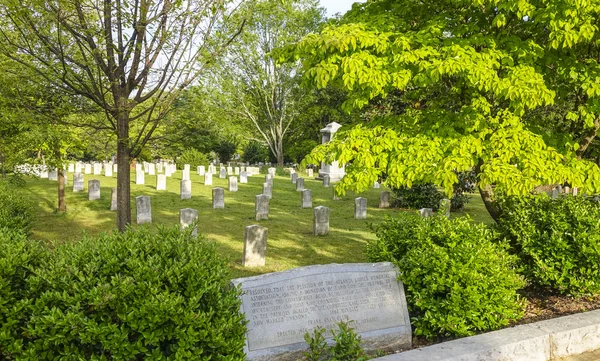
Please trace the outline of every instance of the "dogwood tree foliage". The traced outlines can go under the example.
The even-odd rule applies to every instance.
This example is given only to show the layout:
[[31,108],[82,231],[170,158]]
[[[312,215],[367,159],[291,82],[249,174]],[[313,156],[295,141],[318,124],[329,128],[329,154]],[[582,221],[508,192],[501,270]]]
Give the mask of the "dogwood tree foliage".
[[[302,58],[306,81],[320,88],[330,85],[341,87],[348,92],[345,110],[364,107],[376,98],[396,97],[394,105],[371,121],[339,134],[333,141],[314,150],[304,161],[311,163],[336,160],[347,165],[347,175],[335,189],[342,194],[347,190],[365,191],[382,175],[390,187],[410,186],[417,182],[432,182],[442,186],[450,194],[457,179],[455,171],[475,169],[483,199],[493,217],[498,217],[498,210],[494,208],[494,188],[510,195],[523,195],[540,185],[567,182],[587,192],[600,192],[600,169],[596,164],[581,159],[583,152],[595,138],[600,126],[600,37],[598,33],[600,5],[598,0],[378,0],[356,5],[338,24],[328,26],[320,34],[312,34],[281,52],[281,60]],[[544,119],[558,119],[570,127],[549,126]],[[561,143],[549,141],[560,137]]]

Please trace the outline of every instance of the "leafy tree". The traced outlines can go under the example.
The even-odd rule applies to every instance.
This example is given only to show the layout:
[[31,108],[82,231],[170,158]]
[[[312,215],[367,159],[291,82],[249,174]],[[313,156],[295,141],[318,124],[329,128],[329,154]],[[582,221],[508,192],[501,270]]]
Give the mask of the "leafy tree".
[[[391,97],[390,106],[373,115],[372,121],[342,133],[332,142],[315,150],[305,161],[312,163],[336,160],[347,165],[347,175],[336,189],[343,194],[346,190],[365,191],[379,176],[386,175],[388,185],[398,187],[429,182],[443,186],[449,196],[457,179],[456,172],[472,170],[476,172],[480,192],[490,214],[497,220],[501,212],[494,196],[495,189],[513,195],[524,195],[538,185],[568,182],[590,193],[600,190],[600,168],[591,162],[580,160],[597,134],[600,111],[600,37],[597,24],[600,6],[597,1],[497,0],[444,0],[440,1],[377,0],[355,5],[342,19],[340,24],[327,26],[320,34],[312,34],[281,52],[280,60],[303,59],[306,81],[320,88],[335,86],[345,90],[348,96],[343,106],[348,111]],[[571,126],[578,131],[570,131],[558,121]]]
[[245,148],[242,158],[246,163],[255,164],[262,162],[265,162],[268,157],[268,150],[266,146],[260,142],[252,140],[248,144]]
[[172,103],[182,90],[200,77],[208,63],[214,61],[242,29],[229,31],[226,19],[238,8],[230,1],[213,0],[201,1],[122,1],[84,2],[76,0],[26,0],[22,1],[8,0],[0,4],[0,52],[35,71],[49,83],[66,94],[82,96],[89,99],[103,110],[106,116],[100,124],[89,124],[99,129],[110,129],[117,137],[118,181],[118,197],[117,227],[122,232],[131,220],[130,197],[130,158],[138,155],[168,112]]
[[264,0],[259,2],[253,7],[246,7],[244,11],[252,14],[253,18],[248,23],[245,31],[237,42],[229,48],[219,75],[218,84],[225,96],[216,101],[217,107],[224,108],[252,123],[259,137],[267,143],[279,166],[284,164],[284,141],[306,102],[307,91],[299,87],[298,64],[277,65],[271,53],[274,49],[299,40],[308,33],[317,29],[324,17],[324,10],[318,7],[318,0],[298,0],[286,1]]

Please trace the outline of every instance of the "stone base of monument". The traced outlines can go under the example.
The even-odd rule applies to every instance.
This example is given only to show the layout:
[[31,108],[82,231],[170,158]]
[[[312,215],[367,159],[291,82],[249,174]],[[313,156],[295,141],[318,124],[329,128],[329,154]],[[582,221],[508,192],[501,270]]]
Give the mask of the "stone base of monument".
[[320,326],[327,330],[327,336],[331,337],[329,330],[337,329],[337,324],[341,321],[351,321],[351,325],[362,338],[362,343],[366,351],[395,351],[409,349],[412,345],[410,321],[403,286],[397,277],[398,269],[389,262],[370,264],[335,264],[312,266],[247,278],[235,279],[231,281],[233,286],[240,285],[243,292],[242,299],[242,310],[248,321],[245,350],[248,361],[286,361],[299,359],[308,348],[303,336]]

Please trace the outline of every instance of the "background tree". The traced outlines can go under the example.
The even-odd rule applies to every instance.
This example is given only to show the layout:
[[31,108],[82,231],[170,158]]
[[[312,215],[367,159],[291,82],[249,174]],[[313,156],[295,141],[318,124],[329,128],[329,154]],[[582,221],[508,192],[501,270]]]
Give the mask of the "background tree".
[[[348,174],[336,189],[342,193],[347,189],[363,191],[384,175],[389,186],[398,187],[428,182],[443,186],[450,195],[457,180],[456,171],[476,170],[479,190],[490,214],[497,220],[500,213],[493,190],[519,195],[527,193],[538,185],[568,182],[590,193],[600,190],[600,170],[596,164],[580,160],[597,132],[600,92],[598,16],[600,5],[593,2],[553,2],[532,0],[406,1],[379,0],[355,5],[339,25],[329,26],[317,35],[310,35],[296,45],[282,52],[282,59],[303,58],[306,80],[320,88],[330,85],[345,89],[348,97],[343,106],[347,110],[359,108],[393,94],[393,105],[374,115],[372,121],[343,133],[332,143],[318,148],[307,160],[312,163],[335,159],[347,165]],[[568,121],[580,131],[571,132],[558,122],[540,127],[549,119]],[[548,116],[542,117],[537,112],[545,112]]]
[[229,47],[218,75],[218,85],[225,96],[216,100],[215,105],[245,119],[253,124],[259,137],[267,143],[279,166],[284,164],[284,141],[295,119],[300,115],[302,107],[306,104],[307,91],[299,87],[300,80],[297,75],[298,65],[293,63],[278,66],[271,53],[274,49],[299,40],[308,33],[316,30],[324,19],[324,9],[318,7],[318,0],[302,0],[286,1],[262,0],[253,7],[247,6],[242,14],[252,15],[252,20],[248,22],[245,32],[236,43]]
[[0,3],[0,52],[37,72],[51,84],[68,94],[80,95],[89,99],[107,114],[102,124],[89,124],[99,129],[109,129],[117,135],[118,182],[118,201],[117,226],[122,232],[131,220],[130,197],[130,158],[138,155],[168,112],[172,103],[181,91],[201,75],[207,63],[214,61],[241,29],[233,32],[227,31],[226,20],[237,8],[231,1],[214,0],[179,2],[166,0],[158,2],[143,0],[130,2],[112,1],[93,2],[73,0],[55,0],[51,1],[29,0],[21,1],[10,0]]

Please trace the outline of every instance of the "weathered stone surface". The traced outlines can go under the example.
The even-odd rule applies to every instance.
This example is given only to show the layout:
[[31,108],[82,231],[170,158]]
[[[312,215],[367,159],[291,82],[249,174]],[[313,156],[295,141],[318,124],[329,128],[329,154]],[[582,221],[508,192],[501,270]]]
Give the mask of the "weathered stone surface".
[[233,173],[233,167],[229,166],[225,169],[227,169],[227,174],[229,175],[233,175],[234,171]]
[[308,176],[309,178],[313,177],[314,174],[313,169],[306,169],[307,178]]
[[217,187],[212,189],[212,193],[213,209],[223,209],[224,207],[224,189],[219,187]]
[[270,167],[272,168],[268,168],[268,174],[269,174],[273,177],[275,177],[276,173],[276,168]]
[[[345,170],[343,165],[340,167],[337,161],[335,161],[330,164],[321,163],[321,168],[319,171],[319,176],[321,179],[325,175],[329,175],[333,181],[338,181],[342,179],[345,174]],[[324,144],[332,140],[335,134],[342,126],[334,121],[333,123],[327,124],[326,127],[320,130],[322,137],[322,143]]]
[[550,336],[546,333],[530,325],[521,325],[479,335],[446,342],[423,348],[377,358],[373,361],[549,361],[551,357],[548,344]]
[[191,180],[185,180],[185,179],[180,182],[180,195],[181,199],[190,199],[192,196],[192,184]]
[[152,223],[152,219],[151,202],[150,197],[146,196],[139,196],[135,198],[136,202],[136,220],[137,224]]
[[301,196],[301,207],[304,208],[312,208],[312,192],[310,189],[306,189],[302,191]]
[[141,171],[136,171],[136,185],[144,185],[145,183],[145,174],[143,170]]
[[111,164],[106,164],[104,168],[104,176],[107,177],[112,177],[113,175],[113,165]]
[[240,174],[240,183],[243,184],[247,184],[248,182],[248,173],[245,171],[241,171]]
[[197,174],[200,176],[204,176],[204,175],[206,172],[205,166],[198,166],[197,169]]
[[243,267],[259,267],[265,265],[265,258],[267,242],[268,229],[258,225],[245,226],[244,239],[244,247],[242,263]]
[[389,208],[390,206],[390,198],[391,196],[389,191],[383,191],[380,193],[380,197],[379,208]]
[[79,192],[84,190],[84,175],[81,173],[74,173],[73,176],[73,192]]
[[269,199],[272,198],[272,184],[265,182],[264,184],[263,182],[263,187],[262,194],[268,197]]
[[379,182],[375,181],[373,187],[375,189],[379,189],[381,187]]
[[355,199],[355,207],[354,218],[358,220],[365,219],[367,218],[367,199],[363,197],[358,197],[356,198]]
[[431,208],[421,208],[423,209],[419,209],[419,213],[421,217],[429,217],[433,216],[433,209]]
[[298,178],[296,181],[296,191],[298,191],[299,192],[304,190],[304,178]]
[[208,172],[204,174],[204,185],[212,185],[213,183],[213,174],[210,172]]
[[154,163],[150,163],[149,165],[148,163],[148,174],[151,175],[156,175],[156,168]]
[[[198,211],[194,209],[190,208],[185,208],[180,210],[180,221],[181,229],[184,229],[190,226],[196,222],[197,222],[198,218]],[[197,235],[197,226],[195,226],[192,232],[192,235],[195,236]]]
[[92,172],[92,168],[91,164],[85,164],[84,167],[84,174],[91,174]]
[[322,178],[322,183],[323,187],[330,187],[330,176],[328,175],[323,175]]
[[240,175],[240,167],[234,167],[234,175]]
[[226,169],[223,167],[221,167],[220,170],[219,178],[221,179],[225,179],[226,177]]
[[296,184],[298,177],[298,173],[293,173],[290,175],[292,184]]
[[268,219],[269,207],[269,201],[270,197],[266,195],[262,194],[256,196],[255,201],[255,218],[257,221],[262,220],[266,220]]
[[182,174],[182,180],[190,180],[190,170],[189,168],[187,169],[183,169]]
[[94,163],[93,168],[93,174],[96,175],[101,175],[102,171],[102,164],[100,163]]
[[322,206],[318,206],[314,208],[313,217],[313,234],[316,236],[323,235],[327,235],[329,230],[329,221],[330,209],[326,207]]
[[554,199],[558,198],[559,194],[559,189],[557,188],[555,188],[552,190],[551,197]]
[[274,177],[271,173],[265,175],[265,182],[267,183],[271,183],[269,184],[273,185],[273,181]]
[[158,174],[156,177],[156,190],[166,190],[166,175],[162,174]]
[[238,190],[237,176],[232,176],[228,178],[228,187],[230,192],[237,192]]
[[234,286],[241,285],[243,291],[242,300],[242,310],[249,321],[245,349],[248,361],[286,361],[300,359],[301,352],[308,348],[302,336],[318,327],[333,329],[339,321],[354,321],[352,326],[362,338],[362,345],[368,351],[407,348],[411,346],[411,327],[403,287],[397,280],[398,272],[395,266],[387,262],[371,264],[335,264],[304,267],[282,272],[272,273],[259,276],[231,280]]
[[110,209],[111,211],[115,211],[118,209],[117,194],[117,188],[112,188],[111,191],[111,202]]
[[552,356],[556,358],[569,356],[595,350],[600,349],[600,310],[596,310],[588,312],[537,322],[531,325],[547,333],[551,334],[550,343],[551,352]]
[[113,173],[118,173],[118,164],[113,164],[112,169],[113,167]]
[[91,200],[96,200],[100,199],[100,181],[98,180],[89,180],[88,183],[88,199]]

